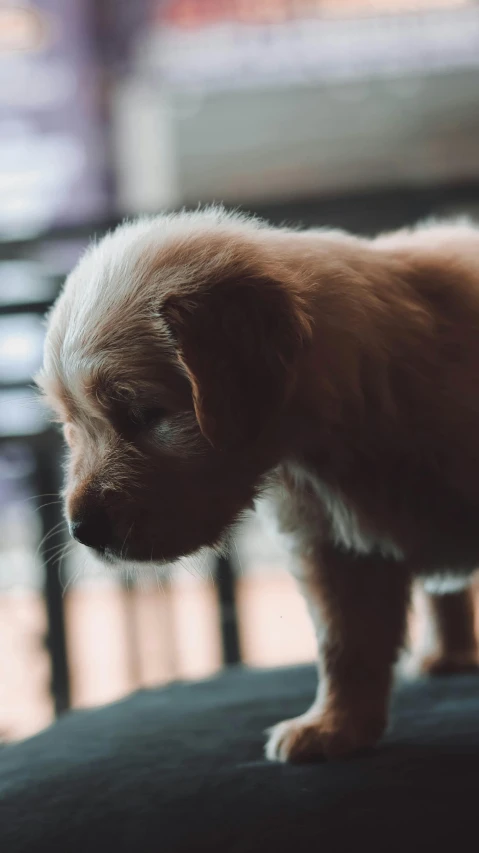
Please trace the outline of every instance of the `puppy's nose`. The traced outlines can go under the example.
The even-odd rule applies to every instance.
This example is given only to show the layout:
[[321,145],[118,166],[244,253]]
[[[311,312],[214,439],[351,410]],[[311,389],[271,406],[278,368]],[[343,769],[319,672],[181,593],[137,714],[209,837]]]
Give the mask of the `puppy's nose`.
[[93,509],[84,512],[70,522],[70,532],[73,538],[82,544],[98,551],[103,552],[111,541],[111,526],[105,509],[97,506]]

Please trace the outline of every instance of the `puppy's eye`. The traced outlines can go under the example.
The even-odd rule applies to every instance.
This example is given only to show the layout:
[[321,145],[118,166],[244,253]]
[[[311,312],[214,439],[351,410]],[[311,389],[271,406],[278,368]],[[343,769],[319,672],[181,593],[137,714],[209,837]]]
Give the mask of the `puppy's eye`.
[[137,427],[147,427],[152,426],[163,419],[167,414],[166,410],[160,407],[147,407],[143,408],[136,408],[129,411],[129,418],[132,424]]

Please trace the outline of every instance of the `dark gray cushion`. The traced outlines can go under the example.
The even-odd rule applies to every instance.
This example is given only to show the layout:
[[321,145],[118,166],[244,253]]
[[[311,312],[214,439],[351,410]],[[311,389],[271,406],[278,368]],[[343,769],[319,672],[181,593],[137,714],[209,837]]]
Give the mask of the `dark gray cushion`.
[[150,853],[182,853],[188,851],[235,853],[279,851],[353,851],[453,851],[475,849],[479,843],[479,680],[472,676],[411,683],[396,689],[391,730],[381,747],[369,754],[340,762],[303,766],[272,765],[263,759],[264,729],[281,719],[304,711],[314,694],[316,676],[311,668],[271,671],[232,670],[206,683],[172,685],[164,689],[141,692],[110,707],[69,714],[53,727],[29,741],[0,750],[0,849],[6,853],[101,851]]

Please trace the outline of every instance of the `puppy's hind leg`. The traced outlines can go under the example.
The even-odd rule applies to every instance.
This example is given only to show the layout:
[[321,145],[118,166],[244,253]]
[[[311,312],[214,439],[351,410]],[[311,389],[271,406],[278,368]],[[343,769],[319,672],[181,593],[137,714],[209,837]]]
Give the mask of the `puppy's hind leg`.
[[272,760],[303,762],[344,755],[372,746],[380,739],[387,725],[388,703],[394,664],[404,636],[410,585],[410,575],[402,565],[378,556],[358,557],[332,549],[318,553],[317,558],[304,561],[304,573],[300,585],[313,619],[318,641],[320,681],[317,696],[311,708],[300,717],[280,723],[271,730],[266,749],[266,756]]
[[420,608],[418,616],[421,623],[420,628],[423,636],[420,651],[413,653],[414,669],[420,673],[434,675],[479,671],[479,657],[475,623],[475,605],[473,589],[469,586],[457,591],[440,594],[430,593],[424,589],[420,591]]

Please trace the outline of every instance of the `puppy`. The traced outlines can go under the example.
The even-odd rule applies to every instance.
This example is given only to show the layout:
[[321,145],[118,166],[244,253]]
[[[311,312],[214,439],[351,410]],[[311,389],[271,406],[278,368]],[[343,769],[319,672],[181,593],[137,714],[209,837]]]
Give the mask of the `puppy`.
[[428,225],[366,240],[335,231],[274,229],[261,222],[217,209],[157,217],[122,226],[89,249],[69,278],[49,318],[43,367],[38,381],[62,424],[69,449],[65,498],[71,534],[107,562],[169,561],[219,540],[257,496],[267,494],[317,631],[320,686],[313,707],[299,718],[278,724],[272,731],[265,751],[270,759],[305,761],[346,754],[375,744],[386,728],[392,672],[404,635],[412,579],[426,577],[434,593],[447,586],[453,598],[431,599],[442,651],[429,668],[462,668],[476,663],[471,599],[464,589],[479,560],[479,230],[466,223]]

